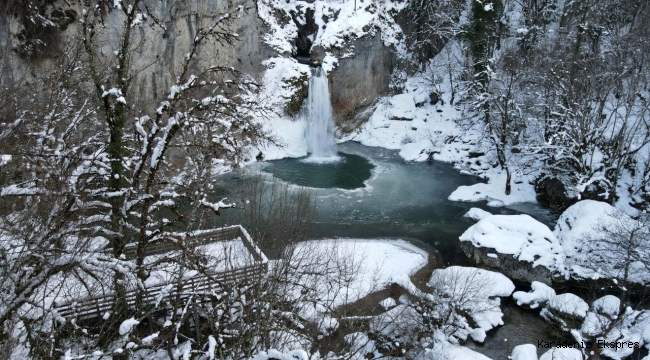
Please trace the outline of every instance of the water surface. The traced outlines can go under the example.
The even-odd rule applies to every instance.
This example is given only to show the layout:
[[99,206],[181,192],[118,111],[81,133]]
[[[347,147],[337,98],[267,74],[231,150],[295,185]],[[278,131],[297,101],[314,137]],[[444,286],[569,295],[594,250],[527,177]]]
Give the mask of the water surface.
[[[446,199],[458,186],[476,184],[479,180],[475,177],[462,174],[450,164],[437,161],[423,162],[405,162],[396,151],[379,148],[368,147],[352,142],[337,145],[337,150],[343,161],[338,163],[320,164],[305,162],[300,159],[285,159],[258,164],[221,178],[225,189],[248,181],[261,171],[269,182],[275,178],[294,184],[296,189],[305,185],[315,201],[318,213],[315,227],[314,238],[350,237],[355,238],[399,238],[422,242],[434,248],[439,254],[444,265],[469,265],[460,247],[458,237],[473,223],[462,216],[472,207],[478,207],[495,214],[513,214],[526,213],[552,227],[557,218],[557,214],[537,204],[519,204],[511,207],[489,208],[485,202],[457,202]],[[545,322],[534,312],[520,309],[508,299],[504,299],[504,320],[506,325],[490,332],[485,344],[481,345],[469,341],[467,346],[494,359],[506,359],[515,345],[534,342],[539,338],[547,339],[551,335]]]
[[438,161],[422,162],[405,162],[395,150],[363,146],[353,141],[337,145],[338,154],[343,159],[339,162],[322,164],[306,162],[301,159],[285,159],[260,163],[224,177],[222,186],[229,189],[261,171],[271,181],[273,177],[300,186],[306,186],[314,199],[318,214],[313,238],[353,237],[357,238],[402,237],[416,239],[434,247],[442,256],[446,264],[467,264],[460,248],[458,237],[472,224],[462,216],[472,207],[479,207],[496,214],[509,214],[526,213],[551,226],[557,217],[553,212],[537,204],[520,204],[512,208],[501,208],[487,207],[485,202],[457,202],[446,199],[458,186],[475,184],[479,181],[476,177],[462,174],[450,164]]

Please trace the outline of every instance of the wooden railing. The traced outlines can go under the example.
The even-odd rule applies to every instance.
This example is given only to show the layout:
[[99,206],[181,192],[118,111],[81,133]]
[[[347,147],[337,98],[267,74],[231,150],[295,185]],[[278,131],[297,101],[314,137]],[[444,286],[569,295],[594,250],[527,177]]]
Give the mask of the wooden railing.
[[[244,228],[240,226],[231,226],[188,235],[181,234],[148,244],[145,251],[147,256],[181,250],[183,245],[197,246],[240,238],[253,259],[252,264],[224,271],[206,272],[188,278],[176,279],[167,283],[162,283],[147,287],[143,294],[142,303],[157,307],[171,301],[185,300],[192,295],[208,295],[246,280],[258,281],[268,271],[268,259],[254,243]],[[101,317],[112,308],[115,294],[109,293],[55,303],[54,308],[57,313],[64,318],[73,317],[79,319],[88,319]],[[131,308],[135,307],[136,298],[138,290],[132,289],[127,292],[126,301]],[[130,243],[124,253],[127,259],[134,259],[136,255],[136,246]]]

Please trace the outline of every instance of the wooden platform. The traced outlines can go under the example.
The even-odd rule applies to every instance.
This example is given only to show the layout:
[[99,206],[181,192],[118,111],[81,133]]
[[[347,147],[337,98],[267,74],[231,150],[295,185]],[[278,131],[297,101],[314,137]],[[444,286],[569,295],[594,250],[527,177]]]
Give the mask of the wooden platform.
[[[243,227],[239,225],[197,232],[190,234],[179,234],[147,245],[146,251],[147,257],[160,258],[167,255],[172,256],[190,248],[195,249],[202,246],[210,246],[210,244],[240,241],[244,245],[236,248],[240,251],[247,251],[247,254],[237,254],[239,261],[227,260],[228,264],[207,264],[210,270],[203,273],[194,274],[181,279],[175,278],[170,281],[147,281],[145,285],[144,302],[152,307],[162,307],[171,299],[179,299],[184,300],[190,296],[213,294],[229,286],[251,279],[258,281],[268,271],[268,259],[256,245]],[[58,314],[64,318],[89,319],[102,317],[105,313],[111,310],[113,303],[113,294],[105,294],[100,296],[86,296],[79,299],[55,302],[54,308]],[[136,247],[133,243],[125,249],[124,254],[129,261],[136,258]],[[134,307],[136,299],[136,289],[130,289],[127,293],[127,302],[129,306]]]

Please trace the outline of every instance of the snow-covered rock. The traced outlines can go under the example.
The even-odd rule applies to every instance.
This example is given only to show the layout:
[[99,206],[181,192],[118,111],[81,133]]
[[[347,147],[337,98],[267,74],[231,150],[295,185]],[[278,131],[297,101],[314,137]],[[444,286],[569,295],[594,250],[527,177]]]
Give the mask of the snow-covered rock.
[[389,112],[389,118],[392,120],[413,120],[415,113],[416,108],[414,100],[412,95],[408,94],[400,94],[396,95],[389,99],[389,102],[391,106],[388,110]]
[[602,349],[601,354],[609,358],[617,360],[624,359],[631,356],[637,346],[639,348],[644,347],[650,350],[650,311],[642,311],[634,310],[628,307],[625,312],[608,333],[603,336],[603,341],[607,343],[622,344],[618,346],[610,346]]
[[600,314],[607,315],[611,317],[618,316],[620,309],[620,300],[618,297],[611,295],[607,295],[595,300],[592,304],[592,309],[596,312]]
[[133,327],[139,324],[139,321],[134,319],[135,318],[130,318],[126,320],[125,320],[120,324],[119,329],[119,333],[120,335],[124,335],[129,333],[132,331]]
[[556,296],[555,290],[549,286],[545,284],[540,282],[534,281],[531,285],[531,291],[527,292],[519,291],[513,293],[512,298],[516,301],[517,305],[521,306],[525,305],[532,309],[535,309],[546,304],[548,301]]
[[558,326],[562,329],[567,332],[580,327],[580,325],[586,317],[589,306],[583,299],[574,294],[568,293],[557,295],[548,300],[545,308],[539,313],[545,320]]
[[397,305],[397,303],[394,299],[389,297],[379,302],[380,306],[386,310],[387,310]]
[[459,186],[455,191],[451,193],[448,199],[454,201],[474,202],[487,200],[487,205],[497,207],[528,202],[536,202],[536,194],[534,188],[525,181],[511,182],[511,193],[507,195],[505,193],[506,176],[505,171],[501,171],[497,169],[490,169],[482,176],[490,178],[487,183],[479,183],[467,186]]
[[547,306],[548,309],[561,313],[582,318],[586,317],[587,312],[589,309],[589,305],[581,298],[574,294],[568,293],[564,293],[553,297],[548,301]]
[[[527,215],[492,215],[485,217],[467,230],[460,236],[461,246],[466,255],[476,263],[495,268],[514,279],[532,282],[539,281],[547,284],[551,284],[557,273],[561,274],[565,272],[563,250],[555,236],[547,226]],[[496,252],[496,257],[487,255]]]
[[[644,240],[650,238],[650,231],[647,227],[606,203],[592,200],[583,200],[569,207],[560,217],[555,228],[554,233],[564,250],[566,257],[566,264],[571,276],[576,279],[581,280],[615,279],[620,280],[624,277],[626,257],[626,244],[633,244],[628,242],[630,235],[634,232],[637,241],[630,247],[634,249],[634,256],[638,259],[650,259],[650,241]],[[633,259],[630,264],[628,281],[641,284],[650,283],[650,273],[641,261],[637,261]]]
[[515,347],[512,351],[510,358],[512,360],[536,360],[538,359],[536,346],[531,344],[522,344],[524,345],[519,345]]
[[491,213],[486,211],[479,208],[471,208],[467,213],[462,216],[473,220],[478,222],[484,218],[492,215]]

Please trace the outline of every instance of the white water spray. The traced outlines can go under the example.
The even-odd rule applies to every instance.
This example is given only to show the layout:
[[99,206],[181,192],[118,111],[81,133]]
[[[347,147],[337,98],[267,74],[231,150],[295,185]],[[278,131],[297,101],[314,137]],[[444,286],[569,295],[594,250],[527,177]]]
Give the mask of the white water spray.
[[334,126],[332,115],[332,110],[327,75],[321,67],[315,69],[309,83],[308,104],[309,126],[309,138],[311,151],[311,155],[308,161],[323,162],[329,162],[338,160],[335,149]]

